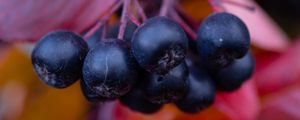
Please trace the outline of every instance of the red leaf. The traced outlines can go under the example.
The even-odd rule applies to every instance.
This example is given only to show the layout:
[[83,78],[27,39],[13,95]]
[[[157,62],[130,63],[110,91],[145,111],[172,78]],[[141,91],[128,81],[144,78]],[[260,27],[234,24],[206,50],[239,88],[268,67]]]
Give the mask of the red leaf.
[[251,0],[230,0],[230,1],[243,4],[244,5],[253,6],[255,7],[255,11],[251,11],[247,9],[240,6],[227,3],[226,2],[223,4],[228,12],[232,13],[236,15],[242,19],[246,24],[249,29],[252,41],[251,42],[256,46],[267,50],[276,51],[282,51],[288,47],[288,39],[286,35],[283,32],[269,16],[255,3]]
[[279,58],[266,67],[261,70],[259,70],[255,73],[256,83],[260,94],[265,94],[278,91],[279,90],[290,85],[300,82],[300,54],[300,38],[294,45]]
[[38,39],[43,35],[52,30],[57,29],[69,29],[76,32],[80,32],[93,24],[99,17],[115,0],[38,0],[34,1],[30,0],[0,0],[1,9],[0,14],[0,39],[11,42],[14,41],[34,41]]
[[300,87],[299,85],[292,89],[291,88],[279,93],[276,93],[276,95],[269,96],[265,101],[262,107],[262,110],[260,115],[260,119],[263,120],[299,120],[300,118],[300,110],[299,112],[300,104]]
[[246,82],[240,89],[232,93],[219,93],[217,96],[217,98],[215,104],[216,107],[225,114],[229,116],[232,120],[252,120],[256,118],[258,114],[259,110],[259,103],[255,88],[253,83],[250,79],[250,81]]

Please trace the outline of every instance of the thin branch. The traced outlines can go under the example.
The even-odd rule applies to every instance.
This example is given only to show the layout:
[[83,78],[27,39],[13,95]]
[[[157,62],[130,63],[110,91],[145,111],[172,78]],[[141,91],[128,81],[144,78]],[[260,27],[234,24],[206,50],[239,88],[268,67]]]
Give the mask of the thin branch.
[[128,13],[128,10],[131,0],[124,0],[123,9],[121,18],[119,31],[118,38],[119,39],[123,40],[123,38],[127,22],[127,17],[126,17]]
[[114,12],[118,10],[118,8],[122,5],[122,1],[118,1],[116,4],[111,7],[110,7],[108,12],[104,12],[106,13],[100,18],[101,19],[97,21],[96,25],[91,28],[84,36],[84,39],[87,40],[89,39],[87,38],[90,38],[102,25],[107,22],[114,13]]
[[138,12],[142,19],[142,21],[146,21],[147,17],[145,14],[143,9],[138,1],[139,0],[134,0],[135,5],[138,11]]
[[177,14],[179,14],[179,16],[182,16],[185,20],[189,21],[187,22],[190,23],[190,26],[191,24],[194,29],[194,26],[198,26],[198,21],[197,21],[190,16],[188,14],[180,4],[176,4],[175,7]]
[[171,16],[173,17],[175,21],[179,23],[181,26],[186,32],[193,40],[196,40],[197,35],[192,28],[188,27],[190,26],[186,24],[180,17],[176,12],[174,9],[171,11]]
[[160,11],[159,15],[162,16],[167,16],[168,12],[174,4],[173,5],[174,1],[175,0],[163,0],[163,3],[161,8]]
[[219,12],[226,11],[226,9],[222,4],[221,6],[221,1],[219,0],[209,0],[210,5],[211,5],[214,12]]
[[101,40],[104,40],[102,39],[106,38],[108,30],[108,26],[107,21],[103,26],[103,30],[101,36]]
[[138,26],[141,24],[137,18],[136,19],[134,15],[133,17],[133,15],[129,13],[128,15],[127,13],[127,16],[132,22]]

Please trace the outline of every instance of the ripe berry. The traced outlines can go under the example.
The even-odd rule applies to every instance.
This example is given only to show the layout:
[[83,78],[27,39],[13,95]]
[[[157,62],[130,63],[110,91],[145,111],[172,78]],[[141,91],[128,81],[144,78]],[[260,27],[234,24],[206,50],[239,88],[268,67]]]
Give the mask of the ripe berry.
[[131,54],[124,41],[116,39],[109,39],[105,42],[101,42],[97,44],[94,48],[89,51],[84,62],[83,69],[83,76],[84,80],[91,90],[97,93],[103,97],[111,99],[117,98],[127,93],[132,87],[135,84],[137,77],[135,66],[137,64]]
[[187,66],[185,62],[184,62],[179,65],[171,70],[166,75],[162,76],[161,76],[154,74],[149,73],[144,81],[144,87],[145,93],[147,98],[150,102],[160,104],[173,102],[179,100],[186,92],[188,87],[187,80],[188,74],[188,70]]
[[197,41],[198,50],[200,55],[201,61],[203,65],[210,69],[219,69],[224,67],[230,64],[234,59],[243,57],[247,52],[249,48],[250,44],[250,38],[248,30],[245,24],[237,17],[231,14],[223,12],[224,13],[216,13],[211,15],[204,20],[199,29],[197,33],[198,36]]
[[88,101],[93,102],[104,102],[110,100],[107,98],[103,97],[90,89],[83,80],[80,80],[80,84],[82,92],[84,96]]
[[218,89],[222,91],[232,91],[238,89],[244,82],[250,78],[254,70],[255,65],[255,61],[252,55],[251,56],[251,52],[248,52],[244,57],[236,60],[233,63],[226,67],[220,70],[213,74],[214,79],[216,83]]
[[193,67],[193,68],[190,69],[190,73],[188,78],[189,86],[188,92],[186,94],[182,99],[177,102],[176,103],[177,107],[184,112],[189,113],[196,113],[206,108],[207,108],[213,104],[215,97],[215,87],[213,82],[208,73],[207,73],[201,69]]
[[121,103],[125,105],[131,109],[131,110],[136,111],[143,113],[149,114],[152,113],[156,112],[164,105],[160,104],[156,104],[152,103],[147,100],[146,99],[145,93],[143,91],[140,87],[139,85],[138,87],[134,88],[127,94],[120,99]]
[[[126,25],[126,27],[124,33],[124,40],[127,42],[131,42],[133,35],[133,34],[137,28],[138,26],[131,21],[129,20]],[[117,38],[118,36],[119,31],[120,23],[117,23],[115,24],[109,29],[107,38]]]
[[76,34],[72,32],[60,30],[58,31],[52,32],[43,37],[38,43],[33,50],[31,57],[33,66],[37,74],[41,80],[50,86],[58,88],[64,88],[69,86],[79,79],[81,75],[83,61],[88,51],[88,47],[85,41],[81,37]]
[[132,51],[134,56],[137,60],[141,67],[145,69],[150,72],[162,75],[167,73],[170,70],[178,65],[184,60],[185,56],[188,46],[188,41],[184,31],[177,23],[165,17],[155,17],[150,19],[149,19],[140,26],[135,32],[133,36],[132,45]]

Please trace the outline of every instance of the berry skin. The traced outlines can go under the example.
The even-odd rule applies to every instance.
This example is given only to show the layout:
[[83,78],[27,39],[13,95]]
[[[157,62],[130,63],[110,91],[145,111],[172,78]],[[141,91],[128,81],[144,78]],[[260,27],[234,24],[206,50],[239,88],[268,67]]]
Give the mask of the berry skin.
[[144,88],[146,96],[149,101],[153,103],[160,104],[174,102],[178,100],[183,97],[186,92],[188,87],[187,81],[188,73],[189,75],[187,66],[185,62],[183,62],[183,63],[179,65],[171,70],[166,75],[162,76],[161,76],[154,74],[149,73],[144,81]]
[[85,82],[91,89],[93,91],[106,98],[111,99],[117,98],[129,92],[132,87],[135,83],[137,79],[137,72],[135,66],[137,64],[134,60],[133,56],[131,55],[126,43],[124,41],[116,39],[110,39],[106,40],[103,40],[107,42],[100,42],[92,49],[88,53],[84,62],[83,69],[83,77]]
[[245,24],[237,17],[233,15],[228,13],[223,12],[221,13],[216,13],[211,15],[204,20],[199,29],[197,33],[198,37],[197,36],[197,41],[198,51],[201,59],[201,63],[209,69],[219,69],[224,67],[228,65],[236,59],[244,56],[247,52],[249,48],[250,44],[250,38],[248,30]]
[[236,60],[233,63],[226,67],[220,70],[213,74],[213,77],[216,83],[217,89],[221,91],[233,91],[239,88],[244,82],[250,78],[254,70],[255,66],[255,61],[250,51],[244,57]]
[[165,17],[158,17],[150,18],[139,27],[135,32],[133,36],[132,45],[132,51],[134,56],[140,65],[142,67],[148,71],[154,73],[162,75],[168,73],[168,71],[175,67],[184,61],[185,55],[187,51],[188,45],[188,41],[185,33],[181,27],[175,22]]
[[48,85],[57,88],[64,88],[69,86],[78,80],[81,76],[81,72],[84,59],[88,51],[88,47],[85,41],[81,37],[76,34],[72,32],[60,30],[59,31],[55,31],[48,34],[42,38],[37,44],[33,50],[31,57],[32,63],[35,70],[40,79]]
[[161,104],[156,104],[149,102],[146,98],[145,94],[141,88],[137,87],[135,88],[133,88],[129,93],[122,97],[121,98],[120,100],[122,104],[127,106],[129,108],[134,111],[137,111],[142,113],[149,114],[157,112],[163,105]]
[[83,80],[80,80],[80,84],[82,92],[84,96],[89,102],[94,102],[92,103],[97,102],[104,102],[109,100],[110,99],[101,96],[95,92],[90,89]]
[[[133,34],[138,27],[138,26],[131,21],[129,20],[126,25],[126,27],[124,33],[124,39],[125,41],[130,43],[132,39],[133,35]],[[120,23],[117,23],[115,24],[109,29],[107,38],[117,38],[118,36],[119,31]]]
[[196,113],[207,108],[213,104],[215,98],[216,90],[215,92],[215,87],[213,81],[210,77],[208,73],[201,69],[193,67],[193,68],[190,69],[190,73],[188,78],[189,86],[188,92],[186,94],[182,99],[177,102],[176,103],[177,107],[184,112],[189,113]]

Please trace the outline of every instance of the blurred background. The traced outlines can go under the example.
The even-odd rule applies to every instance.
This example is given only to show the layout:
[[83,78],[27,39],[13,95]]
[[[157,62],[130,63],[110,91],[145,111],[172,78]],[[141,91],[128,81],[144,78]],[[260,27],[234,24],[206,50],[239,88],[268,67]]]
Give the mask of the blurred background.
[[[191,115],[180,112],[177,108],[172,105],[167,105],[160,111],[152,115],[144,115],[131,111],[116,101],[105,104],[91,104],[84,98],[81,92],[79,82],[66,89],[56,89],[48,87],[39,80],[34,72],[31,64],[30,55],[32,48],[37,40],[42,36],[48,32],[57,29],[68,29],[80,33],[92,26],[99,17],[110,5],[114,3],[114,0],[43,0],[39,1],[27,0],[0,0],[0,120],[92,120],[96,119],[101,120],[151,120],[155,119],[160,120],[184,120],[207,119],[258,120],[295,120],[300,119],[300,18],[300,0],[224,0],[223,6],[230,12],[240,17],[247,25],[250,31],[252,43],[252,49],[254,52],[257,64],[255,73],[251,79],[247,82],[237,91],[230,93],[218,93],[216,103],[208,109],[198,114]],[[199,22],[213,11],[207,0],[181,0],[181,4],[188,15],[194,20]],[[239,3],[243,5],[255,6],[255,11],[248,10],[233,3]]]

